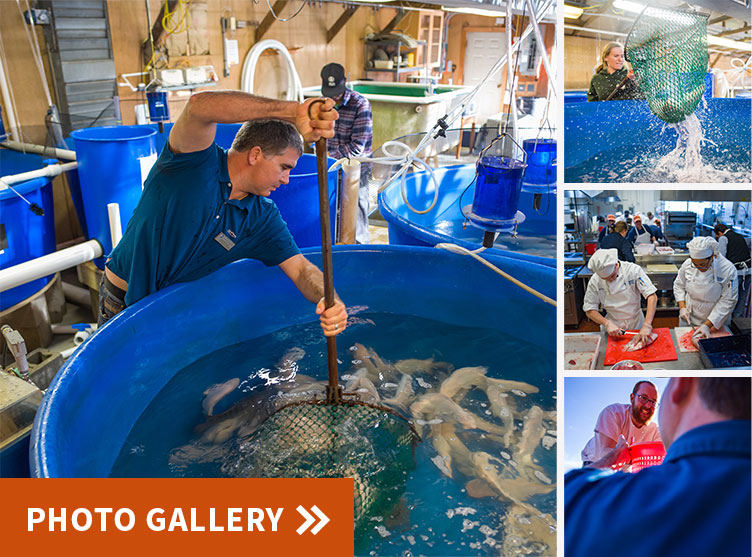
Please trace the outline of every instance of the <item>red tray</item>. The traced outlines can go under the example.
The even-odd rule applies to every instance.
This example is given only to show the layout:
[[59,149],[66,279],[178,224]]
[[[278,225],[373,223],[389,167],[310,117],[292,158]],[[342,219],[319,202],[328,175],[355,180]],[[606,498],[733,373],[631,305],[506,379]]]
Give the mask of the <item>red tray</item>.
[[625,350],[626,345],[631,341],[634,335],[625,335],[621,337],[608,337],[604,361],[604,365],[612,365],[623,360],[635,360],[643,363],[678,360],[676,349],[673,342],[669,328],[657,328],[652,331],[658,334],[658,338],[650,345],[642,350],[631,352]]

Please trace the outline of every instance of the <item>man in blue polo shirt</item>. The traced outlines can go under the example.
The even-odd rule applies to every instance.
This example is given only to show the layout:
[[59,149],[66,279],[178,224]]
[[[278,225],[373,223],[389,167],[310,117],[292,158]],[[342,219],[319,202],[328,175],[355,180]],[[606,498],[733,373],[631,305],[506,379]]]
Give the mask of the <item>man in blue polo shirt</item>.
[[605,555],[611,557],[632,556],[751,555],[751,477],[752,473],[750,408],[752,383],[750,378],[704,377],[675,377],[670,380],[661,398],[659,410],[659,428],[667,453],[661,465],[646,468],[635,474],[612,472],[606,469],[618,460],[627,443],[622,436],[614,449],[588,467],[568,472],[565,477],[564,499],[565,505],[565,556],[570,557]]
[[[307,113],[313,98],[303,103],[270,100],[235,91],[217,91],[194,94],[171,131],[168,141],[144,184],[143,193],[120,242],[106,263],[100,294],[100,325],[127,306],[169,285],[203,277],[233,261],[244,258],[258,259],[268,266],[278,265],[308,300],[315,303],[325,336],[334,336],[346,328],[347,311],[338,297],[334,306],[324,311],[322,272],[301,254],[275,204],[268,197],[272,191],[285,184],[303,149],[300,134],[307,141],[331,137],[337,114],[332,100],[311,107],[312,120]],[[228,152],[214,143],[216,124],[245,121]]]

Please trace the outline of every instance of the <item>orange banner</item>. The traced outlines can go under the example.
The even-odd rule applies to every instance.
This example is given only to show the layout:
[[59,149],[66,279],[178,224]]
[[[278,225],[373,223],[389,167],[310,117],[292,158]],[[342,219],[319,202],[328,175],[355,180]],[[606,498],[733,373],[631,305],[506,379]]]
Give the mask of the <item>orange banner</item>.
[[172,554],[183,551],[187,555],[208,555],[230,549],[241,549],[256,554],[334,555],[353,555],[353,479],[1,479],[0,534],[4,554],[12,555],[14,551],[38,554],[134,555],[134,550],[148,550],[149,555],[164,551]]

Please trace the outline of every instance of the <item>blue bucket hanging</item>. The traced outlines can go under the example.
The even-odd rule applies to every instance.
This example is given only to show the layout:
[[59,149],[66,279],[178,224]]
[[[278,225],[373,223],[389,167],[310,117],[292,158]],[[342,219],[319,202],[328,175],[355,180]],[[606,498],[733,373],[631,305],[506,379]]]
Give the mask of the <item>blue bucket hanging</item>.
[[522,190],[531,193],[554,193],[556,188],[557,166],[557,144],[555,139],[528,139],[523,141],[523,149],[526,154],[527,165],[522,182]]
[[512,158],[500,156],[485,156],[479,160],[477,166],[477,178],[472,206],[463,207],[463,212],[474,226],[485,230],[498,231],[511,228],[524,220],[524,215],[518,211],[519,200],[521,189],[522,177],[527,164],[523,161]]
[[146,92],[149,110],[149,118],[152,123],[170,121],[169,108],[167,98],[167,92],[159,91]]

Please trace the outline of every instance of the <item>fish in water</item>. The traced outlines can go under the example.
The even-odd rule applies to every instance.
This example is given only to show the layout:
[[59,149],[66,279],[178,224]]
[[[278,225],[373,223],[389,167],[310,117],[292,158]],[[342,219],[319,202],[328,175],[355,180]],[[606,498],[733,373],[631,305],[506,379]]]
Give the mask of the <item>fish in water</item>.
[[414,395],[414,392],[412,384],[412,378],[410,375],[404,374],[398,386],[394,397],[385,399],[383,401],[385,405],[405,411],[408,409],[410,401]]
[[212,416],[215,405],[223,398],[237,387],[240,382],[240,378],[234,378],[222,383],[213,385],[207,388],[204,392],[205,397],[202,402],[202,407],[206,416]]
[[654,342],[658,338],[658,334],[652,331],[647,338],[643,339],[638,335],[635,335],[628,343],[625,348],[625,351],[631,352],[641,350],[645,348]]

